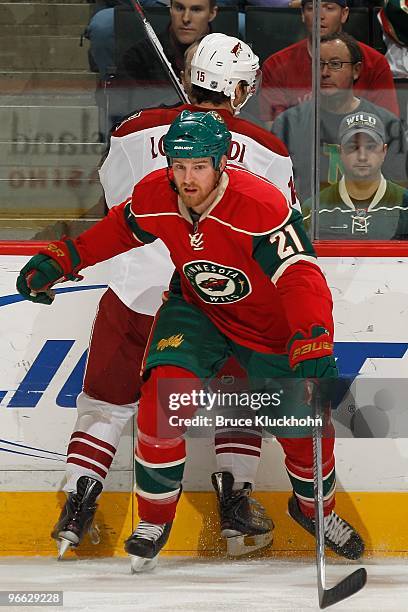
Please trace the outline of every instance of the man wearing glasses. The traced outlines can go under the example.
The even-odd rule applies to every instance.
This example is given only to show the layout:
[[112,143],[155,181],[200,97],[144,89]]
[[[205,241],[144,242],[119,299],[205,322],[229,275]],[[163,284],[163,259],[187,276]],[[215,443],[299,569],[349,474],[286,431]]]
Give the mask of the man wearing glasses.
[[[295,105],[310,99],[312,83],[311,43],[313,23],[313,5],[311,0],[302,0],[301,4],[302,8],[301,17],[307,32],[308,37],[273,54],[266,59],[262,67],[261,118],[266,121],[271,122],[282,112]],[[356,88],[361,96],[399,115],[399,108],[390,67],[385,57],[380,53],[366,44],[359,43],[363,60],[359,79]],[[322,37],[341,32],[349,16],[349,9],[347,5],[347,0],[333,0],[329,2],[322,1],[320,15],[320,33]]]
[[[360,46],[354,38],[343,32],[322,37],[320,49],[321,60],[320,99],[320,172],[321,188],[338,182],[342,173],[338,135],[340,124],[345,116],[351,113],[368,113],[377,115],[384,124],[388,150],[383,167],[384,176],[397,182],[406,180],[407,173],[406,169],[407,161],[406,141],[400,120],[391,112],[362,97],[357,97],[354,85],[359,78],[362,70],[363,60]],[[311,195],[311,181],[310,144],[313,140],[312,127],[313,104],[311,100],[291,108],[279,115],[273,124],[272,131],[286,144],[293,161],[296,188],[302,202]]]

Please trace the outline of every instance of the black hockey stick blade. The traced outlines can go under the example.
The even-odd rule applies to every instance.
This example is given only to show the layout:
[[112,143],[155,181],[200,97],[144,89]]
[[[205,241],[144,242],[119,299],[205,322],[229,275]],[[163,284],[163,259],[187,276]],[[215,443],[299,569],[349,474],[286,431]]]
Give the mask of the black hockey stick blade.
[[359,569],[350,574],[333,587],[328,589],[322,589],[319,595],[319,605],[322,610],[351,596],[360,590],[365,586],[367,579],[367,572],[365,568],[359,568]]

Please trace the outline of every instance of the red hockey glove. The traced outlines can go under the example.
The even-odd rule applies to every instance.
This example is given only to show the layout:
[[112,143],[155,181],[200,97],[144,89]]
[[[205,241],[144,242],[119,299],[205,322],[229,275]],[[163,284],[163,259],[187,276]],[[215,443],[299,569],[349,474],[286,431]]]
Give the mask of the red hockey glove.
[[309,336],[305,336],[302,332],[296,332],[288,343],[289,361],[291,368],[297,372],[302,372],[304,377],[318,378],[330,376],[324,364],[329,364],[333,355],[333,343],[329,336],[329,332],[322,326],[315,325],[311,328],[311,332]]
[[[330,338],[327,330],[321,326],[316,325],[311,328],[311,334],[307,337],[301,332],[296,332],[288,343],[289,363],[299,378],[312,379],[315,384],[319,385],[321,392],[322,400],[330,401],[331,391],[331,381],[326,379],[334,379],[338,377],[338,372],[333,353],[333,343]],[[309,387],[307,387],[307,394],[309,395],[308,391]],[[321,379],[325,379],[324,383]]]
[[23,267],[17,279],[16,286],[19,293],[26,299],[36,303],[51,304],[55,295],[51,288],[55,283],[70,280],[79,280],[84,278],[76,273],[81,267],[81,258],[72,240],[66,239],[60,241],[56,241],[49,244],[44,249],[40,249],[39,253],[31,258],[27,264]]

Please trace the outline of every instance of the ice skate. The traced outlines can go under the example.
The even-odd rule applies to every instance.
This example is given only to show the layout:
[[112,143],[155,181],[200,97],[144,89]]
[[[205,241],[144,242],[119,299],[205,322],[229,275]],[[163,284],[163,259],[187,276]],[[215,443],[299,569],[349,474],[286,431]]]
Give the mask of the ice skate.
[[52,532],[51,537],[57,540],[58,554],[58,560],[62,559],[66,551],[70,548],[78,546],[87,532],[91,533],[93,543],[99,543],[98,531],[97,528],[92,528],[92,523],[97,507],[96,500],[103,488],[100,482],[90,477],[83,476],[78,479],[76,493],[70,493],[66,502],[61,512],[59,519]]
[[161,524],[155,524],[147,522],[141,520],[136,529],[132,534],[125,542],[125,549],[129,554],[131,558],[131,573],[137,573],[152,570],[157,565],[159,553],[167,541],[172,527],[172,522]]
[[[357,532],[348,522],[341,518],[333,511],[328,515],[324,519],[325,544],[339,555],[352,560],[360,559],[364,551],[364,542],[361,537]],[[315,533],[315,524],[313,519],[304,515],[301,510],[295,495],[289,499],[288,506],[288,511],[290,516],[312,535]]]
[[224,471],[212,474],[212,483],[217,493],[221,528],[221,534],[227,541],[227,554],[235,557],[251,553],[269,546],[272,542],[274,525],[272,520],[266,515],[266,511],[260,503],[250,497],[252,490],[251,483],[245,483],[243,489],[233,491],[234,478],[231,473]]

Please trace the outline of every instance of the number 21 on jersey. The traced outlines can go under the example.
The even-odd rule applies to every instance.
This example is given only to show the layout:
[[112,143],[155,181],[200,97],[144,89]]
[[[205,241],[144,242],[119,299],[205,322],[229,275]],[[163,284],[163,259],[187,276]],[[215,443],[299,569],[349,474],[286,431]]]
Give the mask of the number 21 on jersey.
[[[297,252],[301,252],[305,250],[300,239],[294,227],[291,224],[286,226],[281,230],[277,232],[270,236],[270,240],[271,244],[277,241],[277,254],[280,259],[285,259],[293,255]],[[288,242],[288,237],[290,237],[293,243],[292,247]]]

